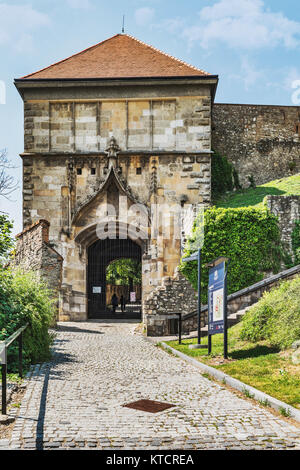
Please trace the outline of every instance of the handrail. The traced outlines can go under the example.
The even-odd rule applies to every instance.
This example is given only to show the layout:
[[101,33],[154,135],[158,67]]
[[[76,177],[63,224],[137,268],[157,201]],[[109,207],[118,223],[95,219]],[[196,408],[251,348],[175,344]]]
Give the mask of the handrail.
[[2,409],[1,411],[3,415],[6,415],[7,409],[7,350],[10,345],[17,339],[19,344],[19,375],[21,379],[23,376],[23,371],[22,362],[23,356],[22,352],[23,344],[23,333],[30,323],[27,323],[26,325],[20,328],[8,338],[5,340],[0,342],[0,357],[2,380]]

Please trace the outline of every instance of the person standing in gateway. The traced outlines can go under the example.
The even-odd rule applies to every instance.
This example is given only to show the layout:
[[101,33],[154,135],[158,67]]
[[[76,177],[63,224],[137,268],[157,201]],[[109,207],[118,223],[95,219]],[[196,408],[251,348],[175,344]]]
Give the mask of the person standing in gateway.
[[112,300],[113,312],[116,313],[116,309],[118,306],[119,300],[118,302],[118,298],[115,292],[112,297]]
[[122,293],[120,300],[121,309],[124,314],[126,306],[126,301],[124,296]]

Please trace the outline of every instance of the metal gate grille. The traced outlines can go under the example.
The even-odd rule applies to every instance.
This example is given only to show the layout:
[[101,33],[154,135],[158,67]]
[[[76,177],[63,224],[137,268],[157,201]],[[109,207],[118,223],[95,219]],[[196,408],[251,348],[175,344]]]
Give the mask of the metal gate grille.
[[[114,259],[127,258],[141,260],[141,247],[130,239],[118,239],[111,239],[99,240],[90,246],[88,250],[88,284],[87,288],[88,292],[88,310],[89,318],[107,318],[111,312],[107,310],[106,303],[106,268]],[[126,318],[126,314],[122,314],[122,318]],[[116,318],[116,314],[112,315]]]

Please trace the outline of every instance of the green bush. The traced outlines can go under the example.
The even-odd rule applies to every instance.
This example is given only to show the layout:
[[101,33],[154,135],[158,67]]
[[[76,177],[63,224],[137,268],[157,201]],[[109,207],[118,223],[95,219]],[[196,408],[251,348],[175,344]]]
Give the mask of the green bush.
[[[225,256],[231,259],[228,275],[228,292],[233,293],[263,279],[263,273],[267,271],[278,272],[280,268],[280,238],[277,218],[265,208],[231,208],[227,209],[214,207],[205,211],[204,244],[202,251],[202,303],[207,302],[208,270],[204,265],[210,261],[220,256]],[[180,270],[190,281],[195,289],[197,285],[197,262],[181,263]],[[189,250],[189,244],[194,241],[200,229],[196,219],[192,237],[188,241],[184,256],[189,256],[193,250]]]
[[13,247],[14,242],[13,241],[13,237],[12,239],[11,233],[13,226],[13,225],[4,213],[2,215],[0,211],[0,266],[1,266],[7,257],[9,252]]
[[282,282],[280,286],[265,293],[258,303],[253,306],[246,314],[242,320],[241,339],[256,342],[262,340],[268,340],[272,346],[278,347],[282,350],[290,347],[293,342],[300,339],[300,277],[289,281]]
[[[52,339],[48,330],[51,325],[53,325],[55,312],[54,303],[51,296],[51,292],[43,281],[39,280],[35,273],[31,272],[24,272],[20,269],[11,270],[3,269],[0,272],[0,341],[6,339],[19,328],[29,322],[29,326],[24,333],[24,365],[45,361],[50,358],[50,347]],[[15,342],[8,350],[9,363],[11,372],[16,371],[17,359],[17,344]]]

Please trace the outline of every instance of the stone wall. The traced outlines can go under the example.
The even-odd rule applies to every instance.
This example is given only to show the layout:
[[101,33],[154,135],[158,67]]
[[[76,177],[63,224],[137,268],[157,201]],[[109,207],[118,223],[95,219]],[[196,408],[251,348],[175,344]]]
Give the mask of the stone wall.
[[16,236],[17,240],[16,252],[14,260],[14,264],[20,266],[25,269],[34,271],[47,282],[48,286],[53,292],[55,297],[58,297],[60,286],[61,288],[62,266],[63,259],[49,243],[49,222],[45,220],[40,220]]
[[300,107],[294,106],[277,106],[230,104],[217,104],[213,105],[212,144],[212,148],[222,155],[227,157],[234,165],[239,174],[241,184],[245,187],[249,186],[249,177],[253,177],[256,184],[261,184],[300,172]]
[[170,320],[178,319],[177,312],[181,312],[183,315],[187,315],[197,308],[197,300],[194,289],[186,278],[185,278],[177,271],[174,277],[165,277],[161,286],[159,286],[144,300],[143,305],[144,324],[145,324],[148,336],[160,336],[167,335],[171,333],[170,329],[171,325]]
[[292,233],[295,227],[295,222],[300,220],[300,196],[290,196],[270,195],[265,198],[267,206],[274,215],[278,217],[281,240],[283,244],[285,249],[290,256],[294,257],[292,246]]
[[211,138],[211,101],[208,89],[203,88],[203,96],[182,96],[174,98],[155,99],[123,100],[114,101],[110,100],[87,102],[65,101],[67,102],[31,101],[26,102],[24,106],[25,152],[76,152],[85,153],[102,151],[106,149],[108,139],[113,135],[117,140],[121,148],[125,150],[176,150],[193,151],[210,150]]

